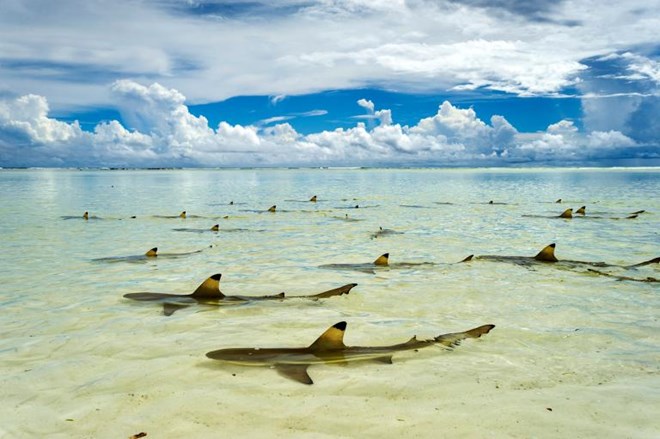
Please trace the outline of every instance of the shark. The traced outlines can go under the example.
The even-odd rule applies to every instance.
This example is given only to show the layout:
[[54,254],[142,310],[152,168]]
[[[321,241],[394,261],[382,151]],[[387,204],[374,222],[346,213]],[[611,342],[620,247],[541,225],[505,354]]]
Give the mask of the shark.
[[396,231],[396,230],[379,227],[379,230],[372,234],[371,235],[371,239],[375,239],[380,237],[394,235],[403,234],[403,232]]
[[247,366],[269,366],[285,377],[292,379],[302,384],[311,385],[313,381],[308,373],[309,366],[320,364],[345,364],[351,362],[357,362],[374,361],[386,364],[392,364],[392,356],[397,352],[420,349],[434,345],[440,345],[450,349],[460,344],[463,340],[471,338],[475,339],[489,333],[495,326],[491,324],[484,325],[462,332],[442,334],[429,339],[418,339],[415,335],[406,342],[385,346],[346,346],[343,339],[348,322],[342,321],[331,326],[310,345],[306,347],[288,348],[231,348],[211,351],[205,354],[210,359]]
[[176,219],[176,218],[185,219],[189,217],[189,216],[186,211],[182,211],[179,215],[169,215],[171,216],[165,215],[155,215],[153,216],[157,218]]
[[96,216],[90,215],[88,211],[86,211],[81,215],[83,216],[72,216],[68,215],[64,216],[61,216],[61,219],[67,220],[76,219],[82,219],[86,221],[91,220],[98,220],[103,219],[103,218]]
[[320,265],[319,268],[341,270],[351,270],[358,271],[370,274],[375,274],[377,270],[381,269],[402,268],[408,268],[420,266],[432,266],[437,264],[430,262],[400,262],[393,264],[389,264],[389,253],[384,253],[372,262],[368,263],[355,263],[333,264],[328,264]]
[[189,294],[178,294],[147,292],[129,293],[122,297],[138,301],[160,303],[163,305],[163,311],[164,315],[169,316],[179,309],[194,305],[224,306],[229,305],[237,305],[246,304],[252,302],[270,300],[282,300],[298,298],[317,300],[347,294],[358,284],[353,283],[312,295],[300,296],[288,296],[283,292],[274,295],[256,296],[225,295],[220,290],[220,284],[221,274],[214,274],[208,278],[197,287],[193,293]]
[[94,262],[106,262],[110,263],[119,262],[144,262],[149,260],[153,260],[167,258],[175,258],[201,253],[204,249],[187,252],[177,253],[158,253],[158,247],[153,247],[143,254],[137,255],[119,256],[98,258],[91,260]]
[[633,212],[623,217],[611,217],[599,216],[587,215],[586,206],[582,206],[574,210],[573,208],[566,209],[558,215],[551,216],[537,215],[532,215],[528,214],[522,215],[523,217],[542,218],[554,218],[569,219],[578,218],[601,219],[612,219],[616,220],[623,219],[633,219],[637,218],[640,214],[646,212],[643,210]]
[[221,228],[219,224],[216,224],[211,227],[206,229],[196,228],[176,228],[172,229],[173,231],[182,232],[199,233],[197,234],[210,233],[216,233],[220,231],[225,232],[235,232],[248,231],[248,229],[238,228]]
[[472,255],[465,258],[462,262],[468,262],[474,259],[498,262],[505,262],[525,266],[530,266],[538,264],[550,264],[562,268],[572,268],[589,267],[606,268],[610,267],[626,269],[632,269],[654,264],[660,263],[660,257],[658,257],[632,265],[625,265],[611,264],[604,262],[599,262],[572,260],[559,260],[555,255],[556,243],[551,243],[545,247],[534,256],[509,256],[487,255],[476,256]]

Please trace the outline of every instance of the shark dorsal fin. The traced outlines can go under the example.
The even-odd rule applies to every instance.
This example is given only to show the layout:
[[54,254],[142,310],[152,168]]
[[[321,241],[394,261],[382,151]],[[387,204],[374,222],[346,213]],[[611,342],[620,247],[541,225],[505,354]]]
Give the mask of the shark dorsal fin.
[[326,330],[315,342],[310,345],[310,349],[315,350],[333,350],[346,348],[343,341],[345,331],[347,324],[345,321],[337,323]]
[[474,255],[472,254],[468,256],[459,262],[460,263],[466,262],[470,262],[473,259]]
[[534,259],[538,261],[549,262],[556,262],[559,260],[555,257],[554,252],[556,245],[555,243],[552,243],[542,249],[534,258]]
[[206,279],[190,296],[194,298],[223,298],[224,294],[220,290],[220,282],[221,274],[216,274]]
[[276,205],[274,205],[272,206],[268,209],[268,212],[276,212]]
[[562,199],[560,198],[556,200],[555,203],[561,203],[562,201]]
[[586,213],[586,206],[582,206],[576,210],[575,213],[581,215],[585,215]]
[[317,196],[315,195],[311,197],[309,201],[312,202],[316,202],[317,200]]
[[561,218],[572,218],[573,210],[574,209],[570,208],[568,209],[567,209],[558,216]]
[[219,224],[214,224],[216,225],[212,226],[210,230],[213,231],[219,231]]
[[385,253],[377,258],[373,263],[374,265],[383,266],[388,266],[389,264],[389,253]]
[[186,217],[186,211],[182,211],[179,215],[179,217],[185,219]]
[[83,217],[83,219],[87,220],[89,219],[89,215],[88,211],[85,211],[82,217]]
[[158,249],[159,248],[155,247],[146,252],[145,255],[147,257],[157,257],[157,253]]

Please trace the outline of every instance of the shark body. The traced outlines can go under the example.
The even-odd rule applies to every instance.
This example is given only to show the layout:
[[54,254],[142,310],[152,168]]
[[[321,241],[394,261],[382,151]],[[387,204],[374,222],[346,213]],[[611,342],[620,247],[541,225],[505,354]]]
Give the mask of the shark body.
[[230,363],[248,366],[271,366],[284,376],[304,384],[311,385],[313,381],[307,372],[309,366],[317,364],[343,364],[348,362],[367,361],[375,361],[391,365],[393,354],[403,351],[419,349],[437,344],[450,348],[457,346],[463,340],[469,338],[478,338],[492,330],[494,325],[485,325],[463,332],[443,334],[430,339],[420,340],[414,336],[406,342],[387,346],[347,346],[342,342],[347,324],[343,321],[337,323],[329,328],[313,343],[307,347],[293,348],[238,348],[222,349],[209,352],[205,355],[212,359]]
[[302,298],[315,300],[348,294],[357,284],[354,283],[313,295],[303,296],[288,296],[283,292],[275,295],[257,296],[244,296],[234,295],[230,296],[223,294],[220,290],[220,282],[221,274],[216,274],[206,279],[193,293],[187,295],[166,293],[144,292],[124,294],[124,297],[132,300],[159,303],[163,304],[163,311],[166,316],[172,315],[176,310],[193,305],[205,305],[216,306],[237,305],[246,304],[250,302],[269,300],[281,300],[297,298]]

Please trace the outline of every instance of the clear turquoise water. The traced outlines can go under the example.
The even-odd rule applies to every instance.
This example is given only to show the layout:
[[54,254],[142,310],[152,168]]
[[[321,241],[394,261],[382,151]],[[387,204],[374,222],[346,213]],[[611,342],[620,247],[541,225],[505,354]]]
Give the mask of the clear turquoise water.
[[[660,300],[658,284],[625,281],[546,266],[530,268],[483,261],[453,265],[468,255],[533,255],[545,245],[556,241],[558,258],[631,265],[660,255],[660,169],[372,170],[259,170],[80,171],[76,170],[0,170],[0,281],[1,437],[127,437],[142,430],[152,437],[441,437],[660,437],[657,409],[660,404]],[[328,325],[347,320],[347,345],[382,345],[402,342],[414,335],[424,338],[494,322],[498,326],[480,341],[467,341],[451,353],[435,347],[396,355],[393,365],[362,363],[340,366],[313,366],[308,370],[316,384],[306,387],[265,368],[243,368],[207,360],[206,351],[229,347],[303,346],[312,342]],[[166,318],[158,306],[128,301],[121,295],[141,291],[188,293],[213,273],[222,273],[222,290],[227,294],[260,295],[286,292],[295,295],[312,294],[351,282],[360,284],[349,295],[317,302],[300,300],[254,304],[233,308],[188,308]],[[368,262],[389,251],[391,262],[434,262],[438,265],[379,270],[374,274],[318,268],[323,264]],[[95,258],[141,254],[155,245],[163,253],[205,250],[184,258],[131,263],[100,263]],[[587,205],[587,218],[551,219],[565,208]],[[220,233],[178,233],[172,228],[208,228],[218,222]],[[634,277],[660,276],[657,265],[624,273]],[[404,233],[371,239],[380,226]],[[163,219],[153,215],[176,215],[183,210],[199,218]],[[648,211],[633,220],[611,220],[641,209]],[[77,219],[84,211],[103,219]],[[275,203],[278,213],[262,212]],[[306,201],[317,194],[317,204]]]

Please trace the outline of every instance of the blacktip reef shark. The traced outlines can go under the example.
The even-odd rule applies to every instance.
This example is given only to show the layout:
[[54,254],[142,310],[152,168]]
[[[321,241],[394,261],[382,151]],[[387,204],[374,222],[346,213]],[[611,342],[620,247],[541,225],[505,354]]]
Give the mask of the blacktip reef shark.
[[189,216],[186,211],[182,211],[179,215],[170,215],[172,216],[164,215],[155,215],[153,216],[157,218],[174,219],[178,218],[182,219],[185,219],[189,217]]
[[568,219],[579,218],[602,219],[612,219],[616,220],[623,219],[634,219],[638,217],[638,215],[645,212],[644,210],[633,212],[624,217],[614,217],[594,216],[586,214],[586,206],[582,206],[575,210],[571,208],[566,209],[558,215],[551,216],[537,215],[522,215],[523,217],[544,218],[555,218]]
[[371,235],[371,239],[376,239],[380,237],[387,236],[403,234],[403,232],[396,231],[392,229],[387,229],[379,226],[379,230],[372,234]]
[[196,304],[214,306],[239,305],[252,302],[269,300],[304,299],[317,300],[347,294],[358,284],[354,283],[349,284],[313,295],[301,296],[288,296],[283,292],[275,295],[257,296],[228,296],[223,294],[220,290],[220,284],[221,274],[215,274],[206,279],[193,293],[185,295],[177,294],[146,292],[132,293],[126,294],[122,297],[138,301],[162,303],[164,315],[169,316],[173,314],[176,310]]
[[182,257],[194,254],[201,253],[204,249],[197,250],[189,252],[175,253],[158,253],[158,247],[153,247],[143,254],[139,255],[135,255],[111,257],[97,258],[91,261],[98,262],[142,262],[152,260],[167,258],[175,258]]
[[[173,231],[182,232],[199,233],[197,234],[210,233],[217,233],[221,231],[224,232],[237,232],[248,231],[248,229],[238,228],[221,228],[219,223],[212,226],[212,227],[204,229],[196,228],[176,228],[172,229]],[[258,231],[263,231],[262,229]]]
[[631,265],[625,265],[610,264],[603,262],[598,262],[571,260],[559,260],[555,255],[556,244],[553,243],[546,246],[534,256],[508,256],[486,255],[476,256],[470,255],[461,262],[468,262],[474,259],[498,262],[505,262],[519,265],[528,266],[536,264],[549,264],[561,268],[567,268],[592,267],[605,268],[609,267],[627,269],[632,269],[648,265],[660,263],[660,256],[643,262]]
[[82,216],[61,216],[61,219],[67,220],[78,219],[82,219],[86,221],[89,220],[98,220],[103,219],[103,218],[96,216],[91,216],[88,211],[85,211]]
[[414,336],[406,342],[387,346],[346,346],[343,340],[347,324],[344,320],[330,327],[315,341],[307,347],[292,348],[235,348],[215,350],[205,354],[208,358],[234,364],[249,366],[267,366],[273,368],[283,376],[304,384],[311,385],[313,381],[307,371],[309,366],[319,364],[345,364],[350,362],[367,361],[374,361],[387,364],[392,364],[392,355],[398,352],[419,349],[435,345],[440,345],[450,349],[460,344],[462,340],[470,338],[478,338],[490,332],[495,326],[491,324],[481,326],[462,332],[443,334],[430,339],[419,340]]
[[370,274],[375,274],[377,269],[401,269],[425,266],[433,266],[438,264],[431,262],[398,262],[391,265],[389,261],[389,253],[384,253],[372,262],[368,263],[355,263],[333,264],[328,264],[320,265],[318,268],[342,270],[351,270],[358,271]]

